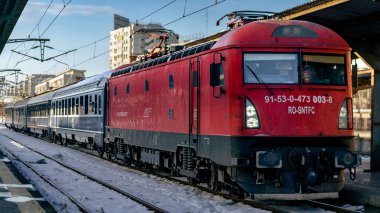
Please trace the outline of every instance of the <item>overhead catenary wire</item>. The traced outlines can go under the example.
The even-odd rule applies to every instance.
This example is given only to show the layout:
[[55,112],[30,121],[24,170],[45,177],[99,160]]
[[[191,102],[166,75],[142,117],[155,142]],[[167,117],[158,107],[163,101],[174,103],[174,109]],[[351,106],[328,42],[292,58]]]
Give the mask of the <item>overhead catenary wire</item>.
[[181,17],[174,20],[163,25],[164,26],[166,26],[178,21],[182,19],[197,13],[201,11],[205,10],[211,7],[226,1],[227,0],[219,0],[221,1],[216,0],[214,4],[210,5],[195,11],[188,14],[184,15]]
[[170,5],[175,2],[177,1],[175,0],[172,1],[156,10],[142,18],[137,21],[139,22],[147,18],[148,17],[149,17],[154,14]]

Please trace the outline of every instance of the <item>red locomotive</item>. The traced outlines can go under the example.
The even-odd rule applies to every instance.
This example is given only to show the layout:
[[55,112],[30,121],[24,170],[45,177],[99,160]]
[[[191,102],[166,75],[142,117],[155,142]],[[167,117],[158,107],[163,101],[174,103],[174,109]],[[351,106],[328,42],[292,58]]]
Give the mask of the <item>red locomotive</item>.
[[344,181],[342,172],[346,167],[353,173],[358,163],[358,155],[349,151],[353,139],[352,118],[352,96],[350,64],[350,47],[339,35],[324,27],[313,23],[301,21],[263,20],[249,23],[232,30],[224,35],[216,42],[205,43],[114,71],[109,81],[108,107],[106,126],[106,151],[109,158],[120,157],[130,162],[142,161],[147,164],[170,169],[195,181],[206,182],[215,190],[228,189],[253,195],[257,198],[266,194],[307,194],[322,193],[335,196]]
[[[350,60],[350,47],[339,35],[320,25],[302,21],[262,20],[270,17],[264,13],[257,15],[244,10],[227,15],[233,20],[228,25],[231,30],[216,41],[204,42],[187,48],[170,53],[164,46],[159,45],[149,53],[150,60],[122,66],[111,74],[107,72],[55,91],[11,104],[6,107],[6,125],[13,129],[51,138],[63,144],[78,143],[98,150],[102,157],[105,151],[109,159],[122,159],[130,163],[163,168],[177,174],[187,176],[191,181],[206,183],[214,190],[228,190],[232,193],[263,198],[289,199],[290,193],[295,198],[336,197],[344,182],[343,170],[349,168],[351,178],[355,178],[355,168],[360,163],[358,154],[350,152],[353,138],[352,99]],[[162,36],[163,43],[168,36]]]

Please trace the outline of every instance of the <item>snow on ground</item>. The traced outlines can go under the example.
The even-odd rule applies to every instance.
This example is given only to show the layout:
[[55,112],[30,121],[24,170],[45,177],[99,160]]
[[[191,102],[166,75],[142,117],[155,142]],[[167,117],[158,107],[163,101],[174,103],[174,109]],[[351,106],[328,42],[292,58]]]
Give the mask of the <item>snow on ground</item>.
[[[212,194],[204,192],[196,188],[190,186],[186,186],[163,179],[156,176],[143,173],[124,167],[120,166],[99,158],[71,149],[20,134],[4,128],[0,127],[1,134],[7,135],[14,139],[17,143],[12,144],[10,139],[0,136],[0,143],[13,150],[20,155],[23,151],[21,144],[28,146],[59,160],[66,164],[73,166],[93,176],[109,183],[140,198],[152,203],[170,212],[268,212],[263,210],[253,208],[243,204],[234,202]],[[105,193],[101,193],[102,187],[94,184],[90,187],[84,180],[66,181],[65,186],[69,190],[77,190],[79,198],[85,198],[90,196],[89,193],[96,193],[99,200],[108,200],[107,203],[100,203],[96,200],[90,200],[87,202],[92,202],[95,211],[99,211],[101,206],[107,212],[115,212],[120,206],[129,212],[140,212],[144,210],[133,207],[126,208],[125,199]],[[38,186],[42,183],[33,175],[28,172],[24,174],[35,186],[38,190],[42,189],[41,194],[54,205],[58,205],[57,209],[62,209],[62,205],[67,202],[61,200],[61,196],[45,190],[46,186]],[[45,164],[35,164],[38,169],[49,175],[52,179],[71,179],[71,172],[55,170],[53,164],[49,162]],[[44,161],[31,155],[28,158],[31,162]],[[17,167],[24,170],[21,165]]]

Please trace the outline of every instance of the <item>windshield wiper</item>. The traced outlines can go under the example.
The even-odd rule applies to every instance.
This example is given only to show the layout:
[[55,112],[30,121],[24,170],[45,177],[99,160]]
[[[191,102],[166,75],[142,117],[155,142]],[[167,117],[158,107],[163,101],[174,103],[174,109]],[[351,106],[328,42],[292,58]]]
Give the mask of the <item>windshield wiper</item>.
[[252,70],[248,64],[246,64],[246,65],[249,70],[257,80],[259,84],[265,84],[265,82]]
[[274,95],[273,90],[272,92],[271,87],[270,89],[266,83],[265,85],[265,82],[254,72],[248,64],[246,64],[247,67],[253,75],[257,80],[259,84],[263,84],[264,85],[267,90],[268,88],[269,93],[272,95]]

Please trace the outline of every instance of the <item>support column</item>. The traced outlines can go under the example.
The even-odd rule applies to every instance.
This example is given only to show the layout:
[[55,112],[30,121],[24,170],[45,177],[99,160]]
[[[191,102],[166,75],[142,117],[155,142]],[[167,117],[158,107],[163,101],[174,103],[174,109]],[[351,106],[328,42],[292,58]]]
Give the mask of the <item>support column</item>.
[[[372,93],[372,118],[371,149],[371,171],[380,171],[380,71],[379,66],[376,66],[374,73],[374,87]],[[375,59],[380,61],[380,58]]]

